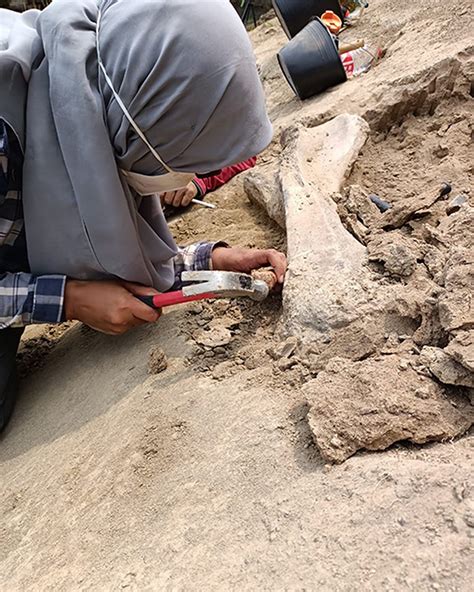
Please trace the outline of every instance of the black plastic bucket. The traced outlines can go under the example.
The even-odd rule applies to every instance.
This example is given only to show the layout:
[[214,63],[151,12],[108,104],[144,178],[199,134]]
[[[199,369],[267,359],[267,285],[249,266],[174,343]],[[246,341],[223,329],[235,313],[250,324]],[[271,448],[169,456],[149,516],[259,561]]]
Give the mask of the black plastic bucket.
[[334,39],[320,19],[314,19],[278,53],[278,58],[281,68],[291,87],[301,100],[311,97],[347,80],[347,76],[341,61],[336,44]]
[[300,32],[308,23],[313,17],[321,17],[324,12],[330,10],[332,11],[343,20],[343,12],[338,0],[272,0],[273,7],[285,32],[290,39]]

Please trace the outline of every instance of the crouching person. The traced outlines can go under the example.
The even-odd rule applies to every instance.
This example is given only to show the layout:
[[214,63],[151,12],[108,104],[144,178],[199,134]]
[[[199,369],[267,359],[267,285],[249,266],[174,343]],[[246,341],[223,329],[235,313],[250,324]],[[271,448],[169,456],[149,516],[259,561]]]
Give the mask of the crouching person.
[[135,298],[179,287],[181,271],[210,269],[248,272],[259,267],[273,265],[281,283],[287,266],[284,255],[274,250],[252,250],[229,246],[224,242],[203,241],[180,250],[175,244],[162,211],[160,195],[185,188],[195,178],[254,157],[270,143],[272,133],[248,35],[229,2],[204,3],[183,0],[170,10],[167,2],[111,0],[57,0],[44,10],[19,14],[0,8],[0,430],[5,427],[13,411],[17,390],[15,358],[23,327],[30,323],[52,323],[76,319],[100,331],[114,335],[158,319],[159,313]]

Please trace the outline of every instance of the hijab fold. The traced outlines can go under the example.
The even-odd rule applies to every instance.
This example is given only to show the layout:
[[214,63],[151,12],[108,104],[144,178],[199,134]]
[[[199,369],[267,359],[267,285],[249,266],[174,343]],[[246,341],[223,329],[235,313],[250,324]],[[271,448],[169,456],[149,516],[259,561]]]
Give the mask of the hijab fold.
[[228,0],[56,0],[44,10],[18,14],[0,9],[0,116],[10,123],[24,143],[23,200],[28,252],[33,274],[60,273],[83,280],[116,277],[166,290],[174,283],[173,257],[178,250],[166,223],[158,196],[139,197],[129,188],[118,168],[148,175],[166,173],[130,125],[98,70],[96,31],[99,9],[102,15],[100,34],[101,58],[118,94],[146,137],[171,169],[184,172],[203,173],[247,159],[265,148],[271,140],[271,127],[266,114],[263,93],[257,74],[253,52],[245,30]]

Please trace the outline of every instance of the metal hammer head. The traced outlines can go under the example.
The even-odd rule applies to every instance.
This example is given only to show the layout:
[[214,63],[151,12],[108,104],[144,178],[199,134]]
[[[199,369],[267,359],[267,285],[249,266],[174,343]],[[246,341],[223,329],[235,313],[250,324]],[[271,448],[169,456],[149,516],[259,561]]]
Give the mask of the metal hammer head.
[[265,282],[261,280],[254,280],[250,275],[242,273],[219,271],[186,271],[181,273],[181,278],[183,282],[194,282],[182,288],[182,291],[185,296],[192,296],[204,293],[212,293],[218,295],[223,298],[248,297],[256,301],[262,301],[268,296],[269,288]]

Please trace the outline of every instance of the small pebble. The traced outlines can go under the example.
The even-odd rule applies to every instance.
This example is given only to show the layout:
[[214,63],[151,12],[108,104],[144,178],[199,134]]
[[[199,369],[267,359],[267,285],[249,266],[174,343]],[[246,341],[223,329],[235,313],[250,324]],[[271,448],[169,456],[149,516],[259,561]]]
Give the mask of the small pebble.
[[440,144],[433,150],[433,155],[438,158],[440,159],[444,159],[449,154],[449,150],[448,146]]
[[429,398],[429,394],[426,390],[422,389],[417,389],[415,392],[415,396],[420,399],[425,400]]
[[[194,338],[197,343],[203,346],[213,348],[221,347],[229,344],[232,338],[232,334],[226,327],[222,326],[217,326],[208,331],[202,331],[197,334]],[[237,333],[236,329],[233,333]]]
[[293,367],[298,362],[293,358],[282,358],[278,361],[277,365],[278,369],[282,371],[285,371]]

